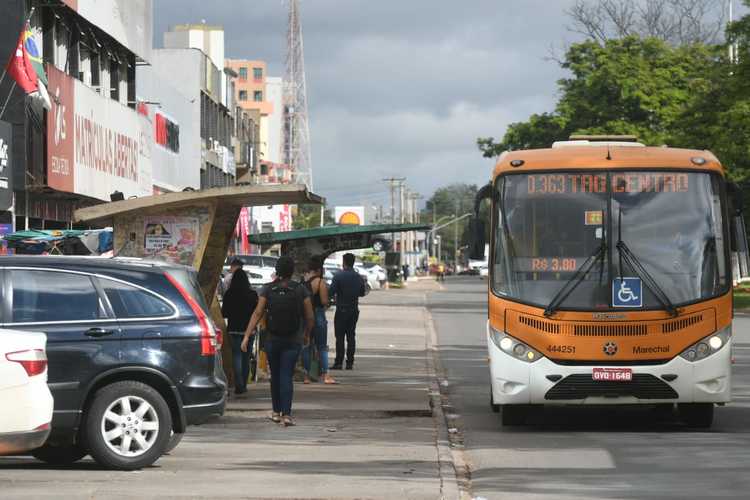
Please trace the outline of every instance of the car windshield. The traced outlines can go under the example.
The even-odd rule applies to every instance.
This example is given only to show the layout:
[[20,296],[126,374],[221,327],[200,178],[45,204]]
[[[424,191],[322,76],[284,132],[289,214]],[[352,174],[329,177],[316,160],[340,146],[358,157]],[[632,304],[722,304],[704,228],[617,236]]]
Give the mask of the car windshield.
[[[497,183],[498,203],[495,250],[493,260],[493,290],[499,295],[547,308],[569,280],[575,285],[558,305],[559,309],[614,310],[622,308],[663,309],[664,305],[653,289],[655,282],[675,306],[716,296],[727,289],[728,277],[719,178],[706,173],[663,171],[619,171],[615,172],[563,172],[501,176]],[[585,275],[571,279],[597,250],[604,249]],[[634,260],[623,254],[623,247]]]

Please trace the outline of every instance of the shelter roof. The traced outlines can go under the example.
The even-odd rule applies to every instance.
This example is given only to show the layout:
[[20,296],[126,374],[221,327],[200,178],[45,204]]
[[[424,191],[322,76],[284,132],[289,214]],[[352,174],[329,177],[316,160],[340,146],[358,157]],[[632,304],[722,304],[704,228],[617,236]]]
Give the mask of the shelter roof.
[[225,206],[257,206],[283,204],[324,204],[324,198],[308,191],[304,185],[294,184],[285,185],[267,185],[235,186],[207,189],[196,191],[184,191],[130,199],[121,201],[106,203],[76,210],[75,217],[76,222],[99,223],[109,223],[114,217],[151,209],[167,210],[184,206],[188,207],[200,202],[217,201]]
[[345,235],[362,234],[380,234],[400,232],[431,230],[431,226],[423,224],[379,224],[375,225],[335,225],[299,230],[284,232],[254,234],[249,236],[249,242],[253,244],[270,245],[293,240],[301,240]]

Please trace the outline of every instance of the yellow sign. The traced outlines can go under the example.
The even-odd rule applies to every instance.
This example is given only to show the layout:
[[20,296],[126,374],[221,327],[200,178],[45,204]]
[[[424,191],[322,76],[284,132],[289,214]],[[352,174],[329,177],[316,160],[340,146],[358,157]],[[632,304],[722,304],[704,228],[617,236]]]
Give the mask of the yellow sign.
[[603,211],[585,211],[585,225],[602,225],[603,221]]

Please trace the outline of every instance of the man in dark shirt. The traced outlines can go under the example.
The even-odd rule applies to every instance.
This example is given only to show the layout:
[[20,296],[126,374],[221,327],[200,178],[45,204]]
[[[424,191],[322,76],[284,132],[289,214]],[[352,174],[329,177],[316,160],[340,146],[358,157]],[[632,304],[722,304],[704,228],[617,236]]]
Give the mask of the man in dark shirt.
[[343,256],[343,271],[334,275],[329,292],[329,297],[335,297],[336,309],[334,320],[336,343],[336,355],[335,362],[331,369],[341,369],[344,357],[346,339],[346,369],[353,369],[356,344],[355,337],[356,326],[359,314],[358,303],[359,297],[365,296],[365,284],[363,279],[354,269],[355,255],[348,253]]

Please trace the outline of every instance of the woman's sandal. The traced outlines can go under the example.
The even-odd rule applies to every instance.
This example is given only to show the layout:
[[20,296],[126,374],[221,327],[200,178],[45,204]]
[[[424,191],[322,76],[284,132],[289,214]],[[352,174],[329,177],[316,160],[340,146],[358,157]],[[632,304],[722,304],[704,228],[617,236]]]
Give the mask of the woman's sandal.
[[281,415],[278,413],[274,412],[273,411],[269,417],[269,419],[275,423],[280,423],[281,421]]
[[282,416],[282,420],[285,427],[294,426],[296,425],[294,421],[291,416],[287,415],[283,415],[285,416]]
[[337,381],[333,378],[329,376],[325,376],[323,380],[323,383],[329,385],[334,385],[340,383]]

